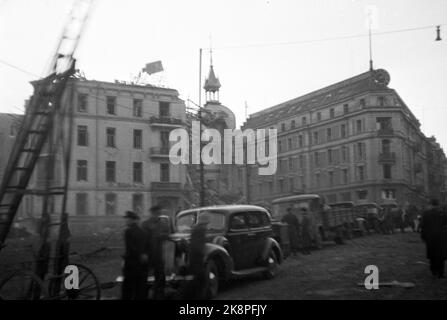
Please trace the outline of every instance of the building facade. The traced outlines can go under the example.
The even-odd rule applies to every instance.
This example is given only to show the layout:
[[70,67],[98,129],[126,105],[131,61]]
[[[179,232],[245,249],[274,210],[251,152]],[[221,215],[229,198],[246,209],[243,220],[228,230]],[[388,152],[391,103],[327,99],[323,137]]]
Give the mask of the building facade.
[[389,87],[390,76],[384,69],[370,71],[250,115],[242,129],[277,129],[278,168],[276,174],[269,176],[257,176],[257,166],[240,167],[245,192],[252,203],[270,202],[275,198],[298,193],[316,193],[324,196],[328,203],[351,201],[356,203],[369,202],[383,203],[396,202],[401,205],[421,205],[426,203],[430,193],[429,166],[427,155],[426,138],[420,129],[420,124],[408,107],[395,90]]
[[[172,165],[169,159],[169,151],[170,147],[169,134],[172,129],[185,127],[185,104],[180,98],[176,90],[146,85],[118,82],[113,83],[80,79],[69,79],[62,103],[69,103],[74,111],[73,120],[72,142],[67,201],[67,211],[71,217],[71,226],[79,226],[91,232],[115,225],[122,225],[122,216],[126,210],[133,210],[145,216],[152,205],[158,204],[163,206],[166,214],[173,215],[179,206],[183,205],[183,189],[186,174],[184,165]],[[27,216],[40,217],[42,196],[26,195],[23,200],[22,206]],[[46,162],[41,160],[45,157],[42,153],[30,183],[30,188],[40,188],[45,180]],[[53,184],[57,185],[62,179],[63,158],[58,153],[54,167],[55,172]]]

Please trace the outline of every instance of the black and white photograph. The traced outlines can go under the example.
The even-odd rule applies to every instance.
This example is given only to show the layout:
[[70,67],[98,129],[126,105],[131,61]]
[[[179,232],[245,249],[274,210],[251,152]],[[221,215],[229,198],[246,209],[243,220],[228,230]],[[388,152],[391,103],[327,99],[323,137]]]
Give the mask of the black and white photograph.
[[0,300],[58,300],[129,300],[144,300],[152,306],[161,305],[177,319],[265,317],[273,313],[275,300],[447,300],[447,160],[445,149],[447,142],[447,0],[126,0],[0,0]]

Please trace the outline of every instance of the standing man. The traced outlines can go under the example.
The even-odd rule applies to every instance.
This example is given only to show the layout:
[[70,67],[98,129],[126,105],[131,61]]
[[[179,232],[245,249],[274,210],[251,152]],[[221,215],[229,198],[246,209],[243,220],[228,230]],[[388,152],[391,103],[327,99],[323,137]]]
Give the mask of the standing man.
[[124,264],[123,271],[124,279],[122,287],[122,300],[143,300],[147,298],[148,257],[146,252],[147,248],[147,234],[138,226],[139,217],[137,214],[131,211],[126,211],[125,217],[127,226],[124,235],[125,245]]
[[157,300],[162,300],[165,296],[165,273],[164,268],[165,268],[163,256],[163,244],[166,239],[167,241],[170,231],[169,224],[161,218],[161,206],[156,205],[150,208],[150,216],[147,220],[143,222],[142,227],[146,231],[148,240],[149,269],[153,270],[155,279],[153,288],[154,292],[153,298]]
[[205,213],[200,213],[197,218],[197,223],[192,228],[189,249],[189,273],[194,277],[192,281],[186,285],[186,289],[183,295],[183,299],[202,300],[208,298],[207,285],[207,275],[205,263],[205,251],[207,227],[209,223],[209,216]]
[[421,238],[426,244],[426,251],[427,257],[430,261],[430,269],[434,277],[443,278],[444,276],[444,261],[446,257],[447,245],[445,241],[445,234],[447,226],[447,218],[445,214],[439,206],[439,201],[436,199],[432,199],[430,203],[432,207],[425,211],[422,220]]
[[302,223],[302,236],[303,254],[307,255],[311,253],[310,249],[312,244],[312,234],[311,236],[312,228],[312,223],[308,215],[308,212],[306,208],[301,208],[303,218]]
[[287,213],[283,216],[282,221],[288,224],[288,230],[290,246],[291,251],[291,255],[296,256],[298,255],[299,246],[299,242],[300,224],[298,219],[292,212],[292,208],[288,207],[290,208],[287,208]]

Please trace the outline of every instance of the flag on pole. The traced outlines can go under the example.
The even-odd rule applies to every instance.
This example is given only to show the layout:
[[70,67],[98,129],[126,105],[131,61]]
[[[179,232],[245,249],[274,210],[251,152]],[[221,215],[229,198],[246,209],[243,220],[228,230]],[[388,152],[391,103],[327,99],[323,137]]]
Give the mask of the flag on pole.
[[143,71],[149,74],[149,75],[152,74],[163,71],[164,70],[161,61],[157,61],[153,62],[146,64],[145,68],[143,68]]

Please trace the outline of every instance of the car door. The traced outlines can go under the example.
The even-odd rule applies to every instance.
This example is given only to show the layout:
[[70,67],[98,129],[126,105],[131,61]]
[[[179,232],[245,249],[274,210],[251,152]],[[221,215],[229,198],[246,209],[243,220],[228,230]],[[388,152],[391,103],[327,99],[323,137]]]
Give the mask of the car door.
[[246,212],[236,212],[229,215],[227,238],[229,244],[229,252],[233,260],[235,270],[238,270],[250,267],[250,259],[248,256],[249,246],[250,248],[249,239],[249,228],[248,226]]
[[266,243],[266,239],[271,235],[271,228],[270,223],[265,213],[261,211],[247,211],[249,229],[248,238],[248,243],[250,255],[249,254],[251,266],[255,266],[261,264],[261,257]]

